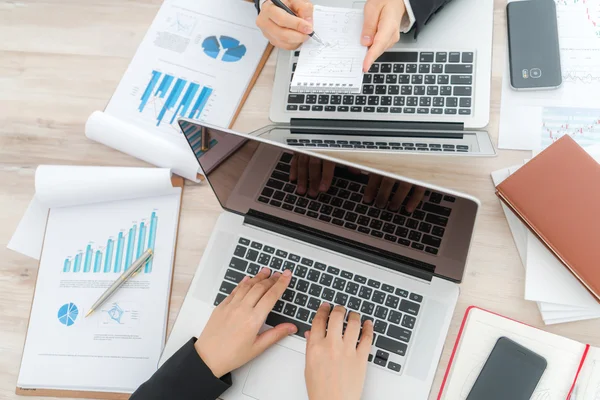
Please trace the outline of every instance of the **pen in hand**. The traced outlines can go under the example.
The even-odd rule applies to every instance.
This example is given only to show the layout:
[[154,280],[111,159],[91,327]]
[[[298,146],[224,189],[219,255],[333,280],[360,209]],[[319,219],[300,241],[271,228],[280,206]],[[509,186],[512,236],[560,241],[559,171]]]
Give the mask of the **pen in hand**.
[[[297,15],[286,5],[280,0],[271,0],[274,5],[283,10],[289,14],[297,17]],[[326,45],[325,44],[321,38],[313,31],[313,32],[307,35],[311,37],[311,38],[322,45]]]

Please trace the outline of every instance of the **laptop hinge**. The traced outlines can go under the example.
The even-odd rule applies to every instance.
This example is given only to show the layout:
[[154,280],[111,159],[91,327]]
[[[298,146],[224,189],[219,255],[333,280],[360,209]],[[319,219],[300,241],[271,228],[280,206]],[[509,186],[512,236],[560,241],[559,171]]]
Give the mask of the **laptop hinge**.
[[389,129],[420,131],[442,131],[459,132],[464,130],[464,123],[430,122],[391,121],[348,120],[328,119],[302,119],[292,118],[290,124],[292,128],[312,127],[325,128],[355,128],[368,130]]
[[245,217],[245,223],[296,239],[375,264],[430,282],[435,272],[435,266],[430,264],[396,254],[367,245],[311,228],[286,220],[251,209]]

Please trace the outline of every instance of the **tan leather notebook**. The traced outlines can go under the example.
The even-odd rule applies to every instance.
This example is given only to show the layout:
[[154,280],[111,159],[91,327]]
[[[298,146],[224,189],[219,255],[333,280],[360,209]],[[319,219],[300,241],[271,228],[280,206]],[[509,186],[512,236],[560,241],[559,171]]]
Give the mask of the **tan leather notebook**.
[[600,165],[590,156],[569,136],[565,135],[514,173],[497,187],[497,194],[582,283],[600,302]]

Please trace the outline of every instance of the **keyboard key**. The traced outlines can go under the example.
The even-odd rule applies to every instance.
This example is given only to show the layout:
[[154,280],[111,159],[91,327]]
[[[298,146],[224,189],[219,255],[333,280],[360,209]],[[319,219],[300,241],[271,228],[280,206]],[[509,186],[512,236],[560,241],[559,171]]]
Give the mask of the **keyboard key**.
[[462,55],[462,62],[465,63],[472,63],[474,59],[474,53],[472,52],[463,52]]
[[395,294],[398,296],[405,298],[407,298],[409,294],[409,292],[403,289],[399,289],[399,288],[395,290]]
[[222,293],[218,293],[214,302],[214,305],[217,306],[225,299],[228,297],[226,295]]
[[237,271],[230,269],[228,269],[225,274],[224,278],[229,281],[236,283],[240,283],[242,280],[246,275]]
[[382,335],[379,335],[376,341],[375,346],[382,349],[386,350],[392,353],[397,354],[401,356],[406,356],[407,344],[388,338]]
[[306,279],[313,282],[318,282],[318,281],[320,277],[320,272],[314,269],[311,269],[308,273]]
[[396,372],[400,372],[401,368],[401,365],[393,362],[391,361],[389,361],[388,365],[388,369],[389,369]]
[[296,318],[302,320],[302,321],[306,321],[309,319],[310,315],[310,311],[306,309],[302,308],[299,308],[296,314]]
[[377,306],[375,312],[375,316],[380,319],[385,320],[389,311],[389,309],[385,307],[379,306]]
[[224,280],[221,284],[219,291],[222,293],[227,294],[227,295],[231,293],[236,286],[232,283],[225,281]]
[[291,104],[303,104],[305,101],[305,95],[301,94],[289,94],[288,96],[288,100],[287,102]]
[[445,74],[472,74],[473,72],[473,65],[469,64],[446,64],[444,71]]
[[385,322],[380,320],[376,320],[374,324],[374,331],[383,334],[385,334],[388,324]]
[[373,291],[374,290],[370,288],[362,285],[359,291],[359,297],[369,300],[371,297]]
[[456,96],[469,96],[469,98],[472,94],[472,87],[468,86],[455,86],[453,91],[453,95]]
[[387,360],[382,359],[378,357],[375,357],[373,363],[374,361],[374,364],[384,367],[386,366],[387,362]]
[[288,258],[292,261],[295,262],[299,262],[301,258],[300,256],[293,254],[289,254]]
[[287,105],[286,108],[287,111],[296,111],[298,110],[298,106],[296,105]]
[[252,242],[251,247],[258,250],[261,250],[263,246],[261,243],[256,242]]
[[420,54],[419,61],[422,63],[430,63],[434,61],[434,53],[432,52],[421,52]]
[[302,258],[301,263],[302,264],[308,266],[312,266],[314,262],[315,261],[306,258]]
[[361,307],[361,313],[369,315],[372,315],[374,311],[375,305],[376,304],[366,301],[364,301]]
[[447,53],[445,52],[437,52],[435,56],[435,62],[439,63],[443,63],[447,62]]
[[[296,335],[303,338],[305,332],[310,330],[311,326],[309,325],[276,313],[269,313],[265,322],[268,326],[269,325],[273,327],[279,325],[279,324],[288,322],[294,324],[298,329]],[[289,306],[293,307],[295,312],[295,306],[289,304],[285,307]],[[294,314],[290,315],[287,313],[284,314],[291,316],[289,317],[294,317]]]
[[364,284],[367,282],[367,278],[364,277],[359,275],[355,274],[354,279],[354,281],[359,283]]
[[451,78],[450,83],[453,85],[472,85],[472,75],[453,75]]
[[430,233],[431,231],[432,225],[428,223],[424,222],[421,222],[419,225],[419,231],[425,233]]
[[321,294],[322,288],[323,287],[315,283],[314,283],[310,285],[309,294],[313,296],[319,297]]
[[437,255],[439,251],[437,248],[435,248],[427,246],[426,248],[425,246],[425,251],[428,253],[435,255]]
[[334,302],[334,303],[339,305],[346,306],[346,304],[348,300],[348,295],[344,293],[340,292],[338,292],[335,297]]
[[[436,214],[446,217],[450,217],[451,209],[447,207],[437,205],[427,202],[425,202],[422,208],[424,212],[425,211]],[[430,222],[432,221],[427,221]]]
[[393,310],[389,313],[388,320],[388,321],[393,323],[396,324],[400,324],[402,313]]
[[333,280],[333,276],[326,273],[323,273],[319,282],[321,285],[330,286]]
[[416,323],[416,318],[412,316],[405,314],[403,318],[402,317],[402,322],[401,324],[402,326],[410,329],[414,329],[415,321]]
[[229,267],[243,272],[245,271],[247,266],[248,266],[248,261],[247,261],[234,257],[233,256],[229,264]]
[[337,290],[343,291],[344,289],[346,284],[346,280],[339,278],[336,277],[334,280],[332,287]]
[[358,311],[360,307],[362,301],[359,299],[355,297],[351,296],[347,304],[347,307],[355,311]]
[[[444,217],[434,214],[428,213],[425,219],[427,222],[445,227],[446,226],[448,222],[448,218]],[[432,232],[433,234],[438,236],[442,236],[444,231],[443,228],[440,233],[440,229],[436,231],[436,227],[434,227]],[[438,234],[434,233],[438,231]]]
[[259,272],[261,267],[257,264],[251,263],[246,272],[251,275],[255,275]]
[[437,248],[439,248],[441,244],[441,239],[438,237],[425,234],[422,239],[421,242],[426,245]]
[[356,283],[352,282],[348,282],[346,286],[346,288],[345,292],[352,295],[357,295],[359,289],[359,285]]
[[389,325],[387,332],[387,335],[391,337],[402,341],[408,343],[410,340],[412,332],[406,329],[399,327],[395,325]]
[[[342,271],[341,274],[342,277],[346,279],[352,279],[353,275],[351,272],[346,271]],[[329,271],[327,272],[331,272],[333,271]]]
[[320,306],[321,302],[320,300],[314,297],[311,297],[308,302],[307,305],[308,308],[314,311],[317,311]]
[[396,309],[398,307],[399,301],[400,299],[397,297],[390,294],[389,296],[388,294],[385,304],[386,306],[392,308],[392,309]]
[[335,292],[335,291],[331,289],[325,288],[322,293],[321,297],[325,300],[332,302],[334,298]]
[[419,309],[420,309],[420,305],[416,303],[406,300],[401,300],[400,307],[399,305],[399,310],[415,316],[418,315]]
[[294,304],[302,306],[305,306],[308,300],[308,296],[305,294],[301,293],[297,293],[294,300]]
[[374,292],[371,300],[375,302],[375,303],[382,304],[384,303],[386,296],[387,295],[383,292],[376,290]]
[[417,302],[420,303],[422,302],[423,298],[422,296],[415,293],[411,293],[409,297],[409,299]]
[[301,279],[299,279],[296,285],[296,290],[301,291],[299,292],[306,293],[308,290],[309,286],[309,282]]

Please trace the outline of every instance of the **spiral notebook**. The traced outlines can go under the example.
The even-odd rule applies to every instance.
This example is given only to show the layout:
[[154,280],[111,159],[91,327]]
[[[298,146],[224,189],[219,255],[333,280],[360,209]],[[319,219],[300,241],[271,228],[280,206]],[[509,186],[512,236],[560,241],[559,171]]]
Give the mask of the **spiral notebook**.
[[297,66],[292,79],[291,92],[360,93],[362,85],[363,75],[362,66],[367,50],[360,42],[363,20],[363,9],[338,8],[319,6],[314,6],[314,30],[324,42],[323,45],[312,39],[307,40],[302,46]]

